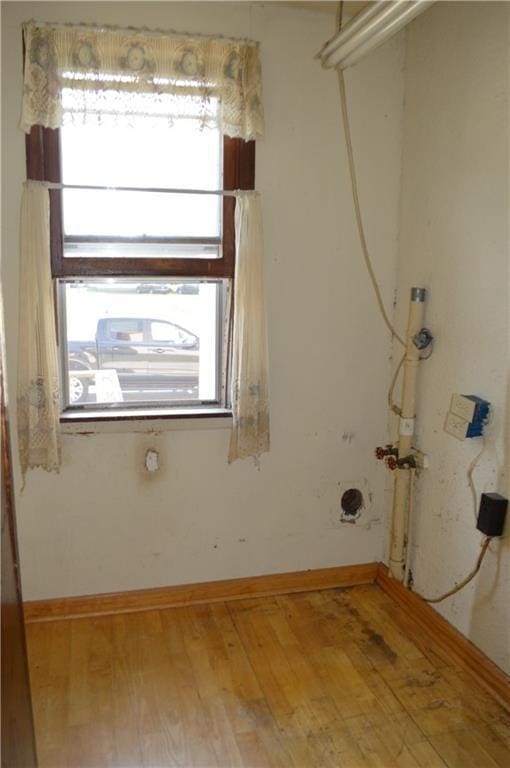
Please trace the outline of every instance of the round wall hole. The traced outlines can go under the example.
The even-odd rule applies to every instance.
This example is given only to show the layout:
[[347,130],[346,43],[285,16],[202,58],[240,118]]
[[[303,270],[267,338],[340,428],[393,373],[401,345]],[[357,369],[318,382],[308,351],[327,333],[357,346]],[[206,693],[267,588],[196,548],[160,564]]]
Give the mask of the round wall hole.
[[344,492],[341,498],[341,505],[342,509],[346,515],[356,515],[363,506],[363,496],[360,490],[352,487]]

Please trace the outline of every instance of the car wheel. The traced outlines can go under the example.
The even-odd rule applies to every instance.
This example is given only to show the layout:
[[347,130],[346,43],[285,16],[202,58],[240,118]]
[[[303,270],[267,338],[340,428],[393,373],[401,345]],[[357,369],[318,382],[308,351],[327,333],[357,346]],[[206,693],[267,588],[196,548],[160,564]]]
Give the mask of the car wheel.
[[70,403],[74,404],[84,400],[88,392],[88,387],[81,378],[76,376],[70,375],[69,380],[69,393]]

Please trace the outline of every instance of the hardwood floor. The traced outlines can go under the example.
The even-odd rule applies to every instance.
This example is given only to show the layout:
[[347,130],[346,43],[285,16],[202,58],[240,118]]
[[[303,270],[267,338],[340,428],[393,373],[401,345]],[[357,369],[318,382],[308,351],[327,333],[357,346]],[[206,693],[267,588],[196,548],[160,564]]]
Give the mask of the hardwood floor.
[[510,764],[510,715],[415,627],[404,611],[374,584],[353,588],[120,615],[36,623],[27,626],[39,761],[41,768],[102,768],[108,766],[165,768],[169,766],[219,767],[380,768],[507,768]]

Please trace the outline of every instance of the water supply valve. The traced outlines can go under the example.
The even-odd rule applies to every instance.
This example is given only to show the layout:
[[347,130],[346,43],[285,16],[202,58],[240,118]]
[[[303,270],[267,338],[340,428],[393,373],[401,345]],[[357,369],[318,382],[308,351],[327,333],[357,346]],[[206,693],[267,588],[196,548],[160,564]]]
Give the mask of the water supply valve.
[[386,466],[392,471],[399,469],[416,469],[421,470],[429,467],[428,456],[415,448],[411,448],[411,453],[405,457],[399,458],[399,447],[388,443],[385,447],[379,446],[375,449],[375,455],[378,460],[385,460]]
[[388,456],[386,459],[386,464],[388,468],[392,471],[399,469],[411,469],[416,468],[417,464],[414,456],[412,454],[402,458],[399,458],[395,455]]
[[378,460],[382,460],[390,456],[398,456],[398,449],[391,444],[387,444],[385,447],[379,446],[375,449],[375,455]]

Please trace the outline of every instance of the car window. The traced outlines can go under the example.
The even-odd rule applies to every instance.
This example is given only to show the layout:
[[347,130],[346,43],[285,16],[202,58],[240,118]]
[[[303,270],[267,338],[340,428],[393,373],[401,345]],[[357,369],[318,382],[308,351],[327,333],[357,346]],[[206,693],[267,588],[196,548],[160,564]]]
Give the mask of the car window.
[[143,342],[143,326],[141,321],[126,319],[124,320],[111,320],[107,321],[108,333],[110,339],[122,341],[132,341]]
[[151,334],[152,340],[178,344],[189,344],[193,343],[194,337],[189,333],[175,325],[164,322],[151,322]]

